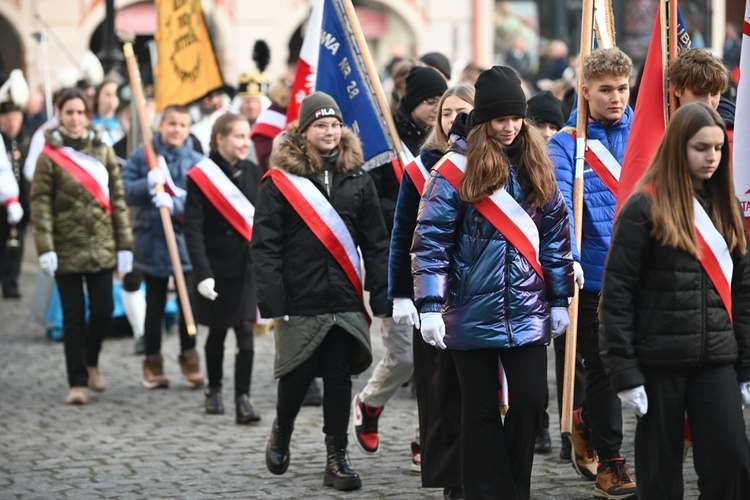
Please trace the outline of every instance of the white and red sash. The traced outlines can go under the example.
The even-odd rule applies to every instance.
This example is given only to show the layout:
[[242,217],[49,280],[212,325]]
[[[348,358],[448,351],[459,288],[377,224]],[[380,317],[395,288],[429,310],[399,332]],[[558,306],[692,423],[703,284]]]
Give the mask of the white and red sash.
[[[587,147],[584,154],[584,161],[590,166],[594,173],[598,176],[613,195],[617,196],[618,189],[621,170],[621,166],[608,149],[599,140],[593,139],[586,140]],[[572,135],[575,140],[576,136],[574,132]]]
[[270,108],[261,112],[252,129],[251,136],[259,135],[270,138],[274,138],[285,129],[287,123],[287,119],[286,115]]
[[701,253],[700,263],[715,287],[732,321],[732,303],[731,286],[733,271],[733,262],[728,247],[724,238],[717,230],[707,213],[695,197],[693,202],[694,216],[694,222]]
[[255,208],[235,184],[231,181],[214,161],[208,158],[204,159],[187,171],[187,177],[195,183],[208,200],[240,235],[249,242],[252,237],[252,227]]
[[[523,208],[502,186],[486,199],[474,205],[477,210],[509,241],[530,264],[544,282],[544,276],[539,257],[539,230],[534,221]],[[457,153],[449,153],[440,160],[436,167],[440,173],[456,190],[460,192],[460,182],[466,168],[466,157]]]
[[425,185],[429,177],[429,173],[425,168],[420,156],[418,156],[413,161],[406,165],[405,171],[415,186],[420,195],[423,193]]
[[41,152],[45,155],[82,185],[85,190],[91,194],[107,214],[111,214],[111,210],[109,194],[109,174],[105,166],[97,159],[69,147],[55,148],[46,143]]
[[272,167],[265,175],[270,177],[281,193],[318,239],[331,254],[344,271],[359,297],[369,324],[370,318],[365,309],[359,252],[356,245],[345,223],[328,200],[309,179],[289,173]]

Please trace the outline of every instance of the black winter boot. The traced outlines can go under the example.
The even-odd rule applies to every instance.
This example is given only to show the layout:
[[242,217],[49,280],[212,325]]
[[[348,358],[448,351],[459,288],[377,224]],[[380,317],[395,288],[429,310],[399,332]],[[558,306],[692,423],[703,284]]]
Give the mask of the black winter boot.
[[207,387],[204,392],[205,396],[205,412],[208,414],[224,414],[225,410],[223,404],[221,389],[220,387]]
[[362,484],[359,475],[351,469],[346,450],[348,442],[347,435],[338,435],[336,436],[326,436],[325,440],[327,452],[326,468],[324,478],[324,486],[332,486],[339,490],[353,490],[361,488]]
[[236,397],[236,423],[242,425],[257,422],[261,420],[260,414],[255,410],[249,397],[247,394],[242,394]]
[[288,423],[279,423],[278,418],[274,420],[271,433],[266,450],[266,464],[269,471],[274,474],[281,475],[285,473],[288,468],[290,460],[290,456],[289,445],[294,426],[293,421]]

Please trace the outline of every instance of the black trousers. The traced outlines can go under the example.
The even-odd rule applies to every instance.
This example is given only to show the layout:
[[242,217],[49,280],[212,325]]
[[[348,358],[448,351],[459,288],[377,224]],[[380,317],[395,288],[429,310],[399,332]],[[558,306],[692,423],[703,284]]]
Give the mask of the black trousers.
[[[97,366],[103,338],[109,326],[114,305],[112,295],[112,270],[105,270],[96,273],[86,274],[57,274],[56,280],[60,296],[63,316],[63,337],[68,381],[69,387],[80,386],[87,387],[88,381],[87,366]],[[86,299],[84,291],[84,282],[88,293],[89,311],[88,323],[86,319]]]
[[[146,355],[155,355],[161,353],[162,329],[169,279],[143,273],[146,286],[146,310],[144,334]],[[188,334],[184,316],[180,311],[178,323],[181,351],[183,352],[195,349],[196,339]],[[189,282],[190,273],[185,273],[185,281]]]
[[638,420],[635,439],[635,451],[638,498],[642,500],[667,500],[683,498],[683,463],[684,417],[686,412],[692,430],[694,463],[701,499],[744,500],[750,498],[750,444],[746,435],[736,371],[732,365],[692,370],[644,370],[648,400],[648,412]]
[[353,336],[338,326],[334,326],[329,331],[323,341],[313,354],[297,367],[279,379],[277,397],[277,416],[280,422],[293,422],[297,415],[309,386],[316,376],[322,376],[324,385],[323,396],[324,432],[327,436],[346,435],[350,411],[351,389],[351,355],[356,341]]
[[582,413],[584,422],[592,428],[591,441],[600,461],[619,457],[623,438],[622,429],[622,409],[620,400],[611,386],[599,354],[598,331],[599,326],[598,313],[599,295],[594,293],[581,290],[580,294],[578,322],[578,350],[582,357],[586,376],[586,387]]
[[413,334],[414,380],[416,391],[420,432],[421,473],[422,486],[426,488],[461,486],[461,390],[458,376],[451,351],[441,350],[429,345],[422,339],[420,331],[415,328]]
[[[253,321],[244,321],[233,327],[235,333],[237,346],[235,352],[234,383],[235,397],[245,394],[249,396],[250,392],[254,353]],[[223,375],[223,364],[224,344],[228,329],[222,328],[209,328],[205,346],[206,367],[209,387],[214,388],[221,388]]]
[[0,210],[0,280],[3,290],[18,289],[18,278],[20,274],[23,257],[25,234],[27,223],[23,221],[16,225],[17,233],[18,247],[11,248],[7,246],[12,226],[7,223],[7,213],[4,208]]
[[[530,487],[535,443],[539,431],[544,402],[547,367],[546,346],[529,346],[506,349],[483,349],[467,351],[451,350],[459,378],[462,395],[461,457],[462,461],[462,481],[466,500],[490,499],[525,500],[530,498]],[[499,388],[498,373],[498,357],[502,360],[508,383],[510,406],[503,422],[499,409],[497,392]]]
[[[561,417],[562,407],[564,368],[565,354],[566,332],[554,339],[553,343],[554,347],[555,363],[555,375],[557,390],[558,417]],[[573,408],[576,409],[582,405],[585,396],[586,378],[581,355],[578,353],[576,357],[575,370]],[[548,411],[549,397],[549,387],[548,387],[545,401],[545,410],[542,416],[542,428],[549,429],[550,420]]]

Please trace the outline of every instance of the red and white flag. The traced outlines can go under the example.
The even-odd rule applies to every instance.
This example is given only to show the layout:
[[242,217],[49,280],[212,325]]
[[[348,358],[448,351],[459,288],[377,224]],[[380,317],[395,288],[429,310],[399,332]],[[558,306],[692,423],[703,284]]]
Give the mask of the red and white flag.
[[294,121],[298,118],[300,105],[303,99],[316,90],[317,69],[320,50],[320,44],[323,21],[323,15],[325,3],[319,0],[314,3],[311,14],[307,24],[307,34],[304,38],[296,68],[295,78],[292,86],[291,97],[286,116],[288,124]]
[[[734,125],[735,137],[740,139],[734,141],[732,156],[734,163],[733,174],[736,193],[742,202],[746,223],[750,223],[750,169],[746,163],[750,157],[750,141],[746,140],[750,135],[750,1],[746,5],[743,26],[743,32],[740,67],[740,79],[737,92],[735,123]],[[741,75],[745,75],[744,80]]]

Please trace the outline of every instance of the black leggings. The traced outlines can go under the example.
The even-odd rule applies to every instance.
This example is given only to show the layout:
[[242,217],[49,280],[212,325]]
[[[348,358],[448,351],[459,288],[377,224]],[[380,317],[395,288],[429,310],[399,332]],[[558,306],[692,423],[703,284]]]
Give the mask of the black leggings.
[[[236,337],[234,380],[235,397],[245,394],[249,395],[250,391],[254,352],[254,344],[253,321],[246,320],[233,327]],[[222,387],[224,344],[228,329],[222,328],[209,328],[205,346],[205,355],[209,388],[218,388]]]
[[277,405],[277,416],[280,423],[294,422],[308,389],[314,377],[322,375],[324,387],[323,396],[324,432],[327,436],[346,435],[349,418],[352,381],[351,380],[350,359],[355,340],[353,336],[338,326],[334,326],[329,331],[320,346],[301,364],[280,378],[278,386]]
[[[162,327],[167,296],[167,290],[169,281],[168,277],[163,278],[143,273],[146,286],[146,311],[144,337],[145,339],[145,355],[152,355],[160,354],[162,338]],[[195,349],[196,343],[195,337],[188,335],[183,313],[179,313],[179,329],[181,352],[183,352]],[[189,273],[185,273],[185,280],[188,281]]]

